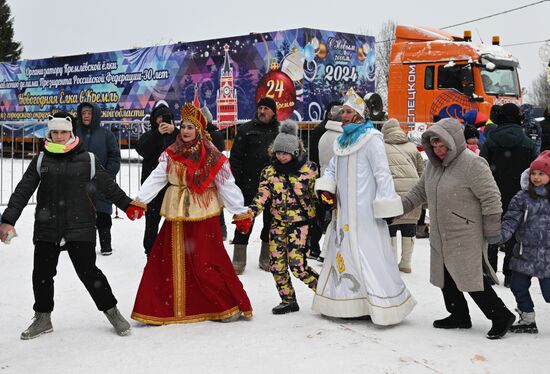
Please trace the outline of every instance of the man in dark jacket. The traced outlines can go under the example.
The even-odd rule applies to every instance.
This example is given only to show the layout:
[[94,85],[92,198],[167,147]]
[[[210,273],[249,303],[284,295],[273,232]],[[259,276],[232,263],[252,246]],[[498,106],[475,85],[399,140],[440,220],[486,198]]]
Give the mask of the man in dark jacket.
[[550,150],[550,103],[549,103],[546,108],[544,112],[544,120],[540,122],[541,132],[541,152],[545,150]]
[[[493,175],[501,194],[502,209],[505,214],[510,201],[521,188],[520,183],[521,174],[536,157],[536,151],[534,143],[528,138],[521,126],[522,116],[519,107],[511,102],[501,106],[498,116],[498,126],[488,134],[486,140],[482,145],[480,155],[487,160],[491,168]],[[505,277],[504,285],[509,287],[511,273],[509,265],[515,240],[513,239],[504,244],[505,254],[503,269]],[[490,245],[488,251],[489,261],[495,272],[497,271],[498,245]]]
[[[142,167],[141,184],[147,179],[153,170],[157,167],[159,158],[163,151],[175,141],[178,132],[173,122],[174,116],[165,100],[159,100],[153,107],[150,117],[150,129],[141,136],[136,146],[136,150],[139,155],[143,157]],[[147,211],[145,215],[146,221],[143,242],[146,256],[150,254],[152,248],[158,232],[158,228],[161,218],[160,211],[165,192],[168,187],[167,184],[147,206]]]
[[[264,97],[258,101],[256,114],[253,120],[239,126],[231,151],[229,160],[236,183],[243,193],[245,205],[249,205],[258,191],[260,174],[263,168],[269,164],[270,158],[268,154],[268,148],[273,142],[279,131],[279,124],[276,114],[276,103],[272,98]],[[246,265],[246,251],[250,234],[244,235],[236,230],[233,242],[234,246],[233,265],[237,274],[242,274]],[[261,235],[262,242],[259,265],[264,271],[269,271],[269,231],[271,216],[267,207],[263,211],[263,227]]]
[[[223,153],[225,150],[225,140],[224,136],[212,122],[213,121],[213,117],[206,104],[200,109],[205,118],[207,122],[206,131],[211,136],[211,141],[219,151]],[[220,215],[220,222],[222,233],[222,235],[224,242],[227,238],[227,228],[226,226],[223,211]]]
[[[120,169],[121,157],[120,150],[116,139],[113,133],[109,130],[100,126],[101,111],[97,105],[92,103],[84,102],[77,107],[77,122],[76,133],[87,150],[93,153],[97,159],[114,180]],[[108,200],[99,191],[95,195],[95,201],[97,213],[96,225],[99,236],[101,251],[101,255],[108,255],[112,254],[111,238],[111,231],[112,222],[111,218],[112,210],[112,203]]]

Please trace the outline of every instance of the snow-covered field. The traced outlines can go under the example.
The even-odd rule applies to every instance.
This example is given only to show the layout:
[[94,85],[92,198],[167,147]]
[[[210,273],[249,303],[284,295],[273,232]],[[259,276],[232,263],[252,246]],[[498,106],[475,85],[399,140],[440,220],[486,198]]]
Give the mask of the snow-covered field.
[[[427,239],[418,240],[413,259],[413,272],[402,276],[419,303],[414,311],[401,325],[390,327],[377,327],[367,320],[327,319],[310,310],[313,293],[298,280],[293,278],[301,310],[296,313],[274,316],[270,311],[279,301],[272,276],[256,267],[260,244],[258,224],[252,234],[247,268],[241,279],[253,305],[254,313],[252,320],[225,324],[212,322],[154,327],[132,321],[133,330],[128,337],[117,337],[104,315],[98,311],[74,271],[66,252],[61,255],[55,287],[55,309],[52,315],[54,332],[29,341],[19,340],[19,334],[31,323],[33,299],[31,281],[33,249],[32,236],[34,206],[28,206],[16,226],[19,234],[9,246],[0,243],[0,373],[282,373],[542,373],[548,370],[547,353],[550,341],[550,306],[544,304],[538,284],[534,284],[533,291],[540,333],[536,335],[506,335],[503,340],[491,341],[484,337],[491,325],[469,298],[473,326],[471,330],[440,330],[432,328],[432,320],[447,316],[440,290],[429,284],[429,247]],[[113,223],[113,256],[97,258],[98,265],[108,277],[123,314],[129,317],[145,260],[141,243],[144,220],[132,222],[127,219],[115,219]],[[515,307],[511,291],[498,285],[497,292],[511,309]],[[320,271],[321,264],[313,261],[314,266]]]

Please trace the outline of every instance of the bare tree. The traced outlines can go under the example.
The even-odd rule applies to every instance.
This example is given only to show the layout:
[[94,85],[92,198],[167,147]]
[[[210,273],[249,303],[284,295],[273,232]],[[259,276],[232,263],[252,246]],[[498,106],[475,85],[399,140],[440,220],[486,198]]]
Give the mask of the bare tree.
[[546,107],[550,102],[550,81],[548,75],[550,72],[547,72],[547,69],[550,70],[550,64],[548,67],[544,67],[542,71],[539,75],[533,82],[531,86],[531,92],[528,94],[530,99],[529,101],[534,105],[540,107]]
[[382,26],[378,34],[376,44],[376,87],[375,92],[379,94],[382,98],[384,105],[387,111],[388,89],[388,78],[390,63],[391,48],[395,40],[395,33],[396,23],[392,20],[387,20]]

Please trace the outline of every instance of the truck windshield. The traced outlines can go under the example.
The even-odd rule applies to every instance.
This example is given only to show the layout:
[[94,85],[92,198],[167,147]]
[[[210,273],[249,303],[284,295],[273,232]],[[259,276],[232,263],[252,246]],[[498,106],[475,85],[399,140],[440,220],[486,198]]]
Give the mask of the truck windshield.
[[517,73],[514,67],[501,67],[497,66],[493,71],[489,71],[483,68],[482,67],[481,74],[485,93],[489,95],[506,96],[519,96],[520,92],[518,82]]

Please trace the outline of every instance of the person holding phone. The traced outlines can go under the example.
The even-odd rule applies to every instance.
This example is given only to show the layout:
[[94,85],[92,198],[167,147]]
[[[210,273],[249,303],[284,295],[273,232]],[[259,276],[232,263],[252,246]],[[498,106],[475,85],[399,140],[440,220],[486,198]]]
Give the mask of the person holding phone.
[[[142,185],[158,164],[158,160],[163,151],[175,141],[177,134],[176,128],[173,121],[174,116],[165,100],[159,100],[153,107],[150,117],[150,129],[141,136],[136,147],[138,154],[143,157],[141,181]],[[158,233],[158,229],[161,218],[160,213],[160,209],[167,186],[149,203],[147,211],[145,215],[146,219],[143,243],[146,255],[148,256]]]

